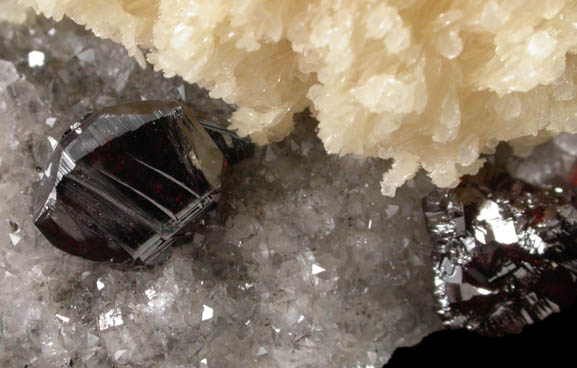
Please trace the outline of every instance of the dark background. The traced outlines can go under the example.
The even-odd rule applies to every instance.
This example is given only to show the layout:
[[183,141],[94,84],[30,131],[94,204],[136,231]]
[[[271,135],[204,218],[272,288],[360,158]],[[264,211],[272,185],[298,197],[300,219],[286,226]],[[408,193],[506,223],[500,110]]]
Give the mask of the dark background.
[[421,343],[413,347],[397,349],[385,368],[398,367],[435,367],[445,368],[454,367],[466,368],[470,366],[484,366],[490,368],[504,367],[508,366],[515,367],[568,367],[577,366],[577,302],[572,307],[562,312],[550,316],[546,319],[524,329],[523,333],[516,335],[510,335],[500,338],[491,338],[483,337],[465,330],[441,331],[432,334],[423,339]]

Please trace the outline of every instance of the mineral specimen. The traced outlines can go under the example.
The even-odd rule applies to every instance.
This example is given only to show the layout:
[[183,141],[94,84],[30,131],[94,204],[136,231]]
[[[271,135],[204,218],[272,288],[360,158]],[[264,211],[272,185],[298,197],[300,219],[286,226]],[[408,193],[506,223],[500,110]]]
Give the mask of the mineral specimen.
[[424,204],[427,221],[435,244],[433,252],[437,306],[437,311],[447,327],[454,328],[464,327],[488,335],[498,335],[521,331],[523,327],[571,305],[577,295],[577,221],[576,196],[573,190],[559,186],[540,188],[518,179],[511,178],[506,171],[493,166],[487,166],[475,177],[466,177],[461,185],[453,191],[437,189],[427,197]]
[[53,245],[71,254],[98,261],[109,260],[117,262],[132,260],[148,264],[155,263],[163,253],[174,241],[174,237],[188,225],[195,222],[216,203],[219,197],[224,173],[229,165],[239,160],[250,148],[250,144],[211,122],[204,120],[180,103],[155,101],[144,101],[104,109],[88,116],[70,128],[56,147],[50,163],[46,169],[37,195],[34,215],[36,226]]
[[260,143],[279,140],[287,136],[293,126],[293,114],[309,106],[320,122],[318,133],[328,152],[394,159],[394,164],[382,180],[382,191],[389,196],[421,167],[427,171],[437,186],[455,187],[461,175],[477,172],[482,165],[481,154],[491,152],[499,141],[511,141],[520,153],[562,131],[575,132],[577,59],[574,53],[577,43],[577,0],[456,0],[432,1],[318,0],[314,1],[272,0],[235,1],[231,0],[182,1],[178,0],[18,0],[57,20],[66,15],[101,37],[108,37],[121,44],[143,64],[145,59],[141,49],[149,50],[145,58],[168,76],[179,75],[210,90],[211,94],[239,107],[232,119],[232,128]]
[[[306,114],[298,114],[294,134],[284,142],[256,148],[255,154],[235,165],[227,182],[226,221],[222,223],[215,210],[208,213],[203,227],[186,246],[174,247],[170,258],[156,267],[133,267],[85,260],[53,248],[34,226],[31,213],[32,185],[48,167],[53,144],[68,128],[71,116],[83,117],[86,113],[129,101],[152,100],[182,101],[195,110],[227,121],[233,108],[219,100],[209,98],[207,92],[176,77],[167,79],[149,67],[141,69],[119,44],[99,39],[67,19],[59,22],[31,16],[25,25],[0,23],[0,55],[4,68],[0,75],[0,257],[0,367],[58,368],[142,367],[261,368],[311,367],[327,368],[382,367],[397,347],[414,344],[442,325],[433,310],[431,247],[422,215],[421,198],[432,187],[422,174],[412,179],[392,198],[383,197],[374,178],[388,168],[382,160],[328,156],[315,134],[316,122]],[[31,67],[28,61],[30,51],[44,52],[44,66]]]

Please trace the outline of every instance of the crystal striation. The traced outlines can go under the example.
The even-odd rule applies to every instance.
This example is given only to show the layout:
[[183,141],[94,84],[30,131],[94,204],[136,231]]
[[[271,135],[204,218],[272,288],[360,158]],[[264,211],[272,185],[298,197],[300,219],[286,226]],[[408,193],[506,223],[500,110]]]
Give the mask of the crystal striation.
[[111,260],[117,262],[132,260],[148,264],[154,263],[175,240],[175,236],[188,225],[194,223],[217,202],[228,165],[237,161],[250,150],[250,143],[196,114],[178,102],[142,101],[108,108],[90,114],[70,128],[56,146],[37,192],[34,217],[36,226],[53,245],[71,254],[97,261]]
[[559,186],[537,187],[519,179],[514,179],[504,170],[495,166],[487,166],[475,177],[466,177],[459,187],[452,191],[435,189],[423,202],[429,230],[434,241],[433,260],[435,275],[435,293],[438,313],[447,327],[458,328],[466,327],[486,335],[499,335],[518,332],[525,326],[569,306],[577,297],[577,221],[576,196],[573,190]]

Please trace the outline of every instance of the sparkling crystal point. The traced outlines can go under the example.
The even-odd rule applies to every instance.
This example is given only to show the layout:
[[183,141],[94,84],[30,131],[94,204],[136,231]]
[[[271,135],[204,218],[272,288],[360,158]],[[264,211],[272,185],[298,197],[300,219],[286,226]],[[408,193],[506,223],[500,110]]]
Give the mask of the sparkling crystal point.
[[488,335],[500,335],[520,332],[523,327],[571,305],[577,296],[577,214],[575,193],[571,188],[551,187],[537,187],[509,176],[504,170],[489,166],[473,177],[465,177],[460,186],[453,190],[437,189],[425,199],[424,206],[427,222],[434,244],[433,250],[437,311],[446,326],[450,328],[466,328]]
[[166,248],[174,242],[174,236],[188,224],[195,222],[217,202],[223,179],[230,165],[250,153],[251,145],[215,122],[193,112],[183,105],[175,102],[143,101],[112,107],[90,114],[65,133],[54,152],[36,194],[34,219],[37,227],[52,244],[68,253],[97,261],[155,263]]

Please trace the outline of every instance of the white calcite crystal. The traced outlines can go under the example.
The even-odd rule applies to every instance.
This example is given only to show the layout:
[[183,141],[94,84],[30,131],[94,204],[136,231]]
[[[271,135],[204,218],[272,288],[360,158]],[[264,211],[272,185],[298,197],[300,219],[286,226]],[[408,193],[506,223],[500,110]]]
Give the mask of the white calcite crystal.
[[511,141],[518,154],[526,154],[535,145],[560,132],[577,132],[576,56],[572,55],[577,46],[577,0],[463,0],[433,1],[317,0],[313,1],[273,0],[234,1],[230,0],[18,0],[57,21],[66,15],[90,29],[97,35],[119,42],[142,64],[147,60],[169,77],[176,75],[210,90],[211,96],[239,106],[232,118],[232,128],[260,143],[283,140],[293,128],[293,114],[308,106],[319,122],[318,134],[328,152],[394,159],[394,164],[382,180],[382,193],[390,195],[421,168],[427,171],[435,184],[444,187],[456,186],[461,175],[476,172],[482,164],[480,154],[491,152],[500,141]]
[[[430,246],[419,201],[432,186],[420,175],[399,190],[395,199],[383,197],[373,178],[387,168],[386,161],[354,157],[341,159],[326,154],[315,134],[315,122],[307,114],[297,114],[298,127],[291,139],[259,149],[252,158],[235,165],[222,211],[210,215],[191,241],[176,248],[168,261],[154,268],[129,268],[95,263],[65,254],[49,244],[32,225],[31,202],[35,183],[44,173],[54,142],[72,124],[87,113],[106,106],[146,99],[183,100],[196,110],[226,118],[233,108],[178,78],[168,79],[148,68],[141,70],[121,46],[96,38],[70,21],[57,23],[38,17],[19,27],[0,22],[0,192],[3,198],[0,204],[0,367],[50,368],[55,367],[245,367],[258,368],[317,367],[322,368],[381,367],[397,347],[413,344],[441,326],[433,310]],[[43,56],[43,63],[30,63],[30,53]]]

